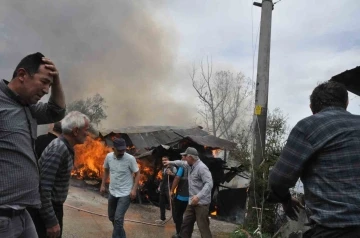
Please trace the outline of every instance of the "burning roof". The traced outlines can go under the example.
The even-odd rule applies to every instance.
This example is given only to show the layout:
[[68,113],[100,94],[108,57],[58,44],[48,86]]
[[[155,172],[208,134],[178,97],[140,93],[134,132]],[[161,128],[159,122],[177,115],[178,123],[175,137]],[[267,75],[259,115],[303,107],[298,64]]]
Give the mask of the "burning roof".
[[[172,160],[181,159],[180,153],[184,151],[187,147],[192,146],[198,150],[200,159],[207,165],[212,175],[214,186],[212,190],[212,195],[213,199],[209,209],[212,211],[218,211],[218,218],[224,218],[229,219],[233,222],[239,222],[243,218],[246,201],[246,188],[233,188],[227,187],[222,184],[231,180],[236,176],[240,176],[243,171],[243,166],[233,167],[226,166],[226,155],[223,159],[217,157],[219,150],[231,150],[235,148],[236,144],[232,142],[212,136],[200,127],[176,127],[164,126],[154,127],[147,126],[145,127],[131,127],[116,129],[100,132],[99,137],[95,138],[89,136],[84,144],[75,146],[75,164],[72,176],[79,179],[100,181],[102,177],[104,159],[107,154],[112,151],[113,139],[119,136],[127,141],[127,152],[135,156],[139,167],[141,176],[139,184],[138,200],[141,204],[142,201],[156,204],[158,200],[159,196],[156,190],[161,180],[162,156],[167,155]],[[233,197],[240,195],[244,197],[243,199],[228,200],[226,197]]]
[[216,149],[232,150],[236,147],[236,143],[216,137],[203,130],[202,131],[202,127],[187,127],[161,126],[144,126],[140,127],[131,127],[108,130],[99,133],[99,136],[105,140],[108,146],[112,146],[112,139],[116,134],[120,134],[122,138],[123,138],[127,141],[128,145],[133,146],[137,149],[138,154],[144,153],[152,148],[162,145],[170,145],[178,142],[185,139],[189,140],[193,142],[202,146],[210,147]]

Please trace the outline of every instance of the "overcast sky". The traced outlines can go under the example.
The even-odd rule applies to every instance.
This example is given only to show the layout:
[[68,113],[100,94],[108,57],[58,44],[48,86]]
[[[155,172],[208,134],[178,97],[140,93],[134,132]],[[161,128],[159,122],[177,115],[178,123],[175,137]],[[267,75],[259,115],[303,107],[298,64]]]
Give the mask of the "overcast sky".
[[[198,63],[207,56],[211,56],[214,68],[220,70],[242,71],[249,78],[256,77],[256,60],[253,73],[254,46],[257,45],[261,9],[253,6],[251,0],[192,0],[122,1],[118,0],[100,1],[91,0],[35,1],[27,2],[12,0],[6,0],[1,3],[0,14],[0,72],[1,77],[9,80],[17,63],[27,54],[39,51],[51,58],[58,66],[68,101],[84,98],[100,92],[108,102],[108,120],[103,123],[104,128],[139,125],[189,125],[195,123],[197,101],[188,73],[194,63]],[[269,103],[270,110],[279,107],[288,117],[290,126],[311,113],[309,107],[309,95],[318,82],[324,81],[345,70],[360,65],[360,13],[360,2],[356,0],[319,0],[313,1],[283,0],[276,4],[273,13],[270,70]],[[352,95],[349,110],[353,113],[360,113],[360,99]]]

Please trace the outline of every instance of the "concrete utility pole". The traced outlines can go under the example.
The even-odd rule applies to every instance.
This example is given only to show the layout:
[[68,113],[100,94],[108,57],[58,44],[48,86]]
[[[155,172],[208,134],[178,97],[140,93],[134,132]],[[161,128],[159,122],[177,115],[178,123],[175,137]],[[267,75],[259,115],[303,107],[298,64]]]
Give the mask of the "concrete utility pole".
[[253,164],[256,169],[261,163],[264,157],[263,156],[265,152],[266,126],[267,119],[268,101],[269,76],[270,56],[271,30],[272,12],[274,4],[273,4],[272,0],[263,0],[262,3],[254,2],[254,5],[262,8],[261,15],[260,32],[258,60],[257,75],[256,87],[255,102],[255,110],[253,118],[253,140],[254,144],[253,157]]

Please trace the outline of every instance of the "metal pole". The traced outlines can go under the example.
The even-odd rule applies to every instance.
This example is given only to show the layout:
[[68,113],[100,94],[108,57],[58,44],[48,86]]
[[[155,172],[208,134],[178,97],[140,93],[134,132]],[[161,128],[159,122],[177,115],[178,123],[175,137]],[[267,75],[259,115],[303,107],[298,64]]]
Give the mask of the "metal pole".
[[257,74],[256,88],[255,101],[255,112],[253,118],[253,141],[254,139],[253,161],[254,167],[257,168],[261,164],[265,150],[266,128],[267,117],[268,101],[269,76],[270,56],[271,31],[271,27],[273,4],[272,0],[263,0],[261,4],[259,3],[254,3],[255,6],[261,6],[262,9],[261,14],[260,33],[259,46]]

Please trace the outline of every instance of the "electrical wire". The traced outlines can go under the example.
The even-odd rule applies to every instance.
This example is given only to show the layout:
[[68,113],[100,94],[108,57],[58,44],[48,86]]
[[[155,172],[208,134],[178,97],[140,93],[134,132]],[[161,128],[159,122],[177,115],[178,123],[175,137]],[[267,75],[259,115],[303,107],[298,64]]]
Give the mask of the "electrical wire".
[[[172,203],[171,199],[170,186],[168,186],[169,197],[170,209],[171,213],[170,217],[161,224],[152,223],[135,220],[129,219],[124,219],[124,221],[141,224],[152,226],[160,227],[164,227],[166,223],[170,221],[172,218]],[[64,204],[64,206],[80,211],[94,215],[104,217],[108,217],[108,215],[98,213],[87,210],[77,207],[66,204]],[[167,176],[168,178],[168,185],[170,185],[169,180],[169,176]]]
[[[80,211],[94,215],[100,216],[103,217],[109,217],[106,215],[94,212],[77,207],[66,204],[64,204],[64,206]],[[145,222],[136,220],[128,219],[124,219],[124,221],[135,223],[137,223],[147,225],[160,227],[164,227],[166,225],[164,225],[167,221],[162,224],[158,224]],[[172,218],[167,219],[169,220]]]

